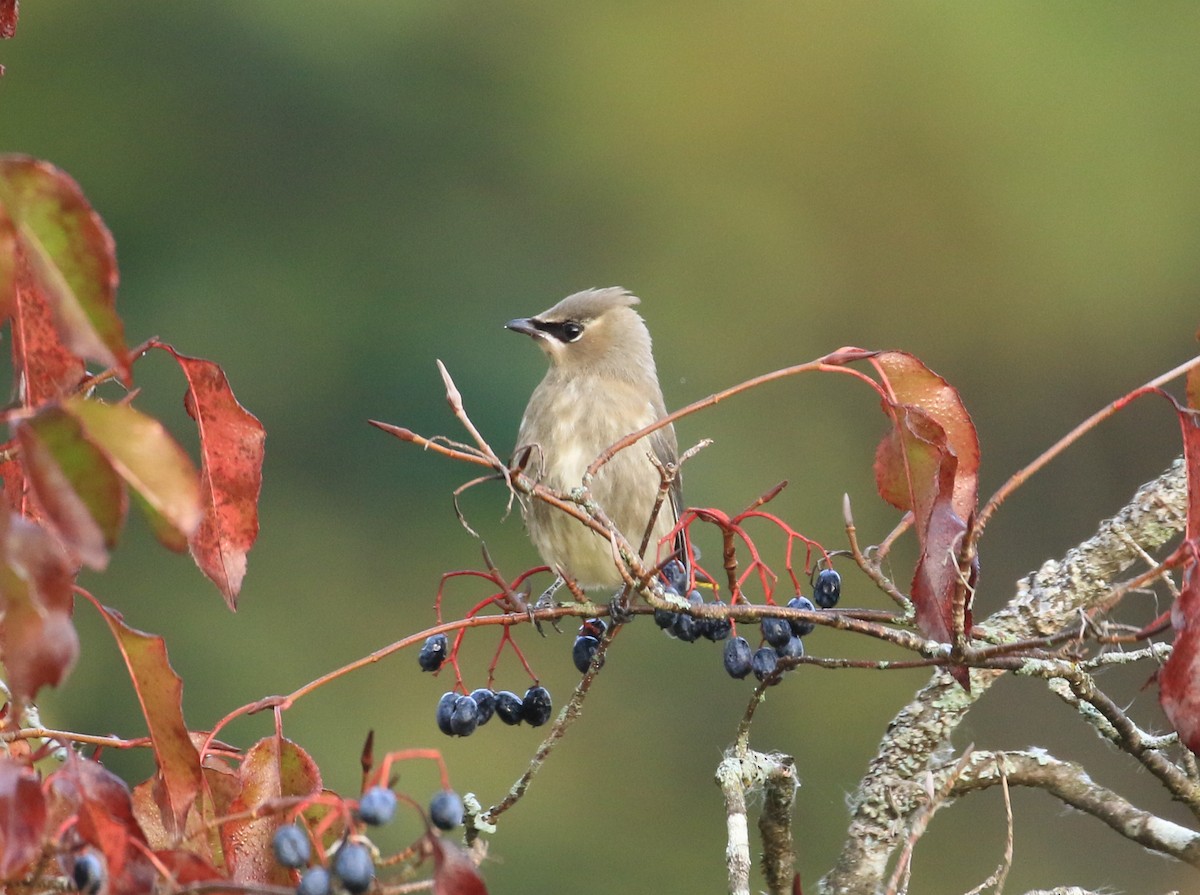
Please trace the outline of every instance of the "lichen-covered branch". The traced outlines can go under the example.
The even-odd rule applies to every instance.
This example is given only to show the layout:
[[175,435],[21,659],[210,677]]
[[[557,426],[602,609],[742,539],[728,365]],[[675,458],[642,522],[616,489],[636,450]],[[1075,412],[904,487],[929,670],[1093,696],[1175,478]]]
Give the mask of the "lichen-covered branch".
[[791,815],[797,783],[793,758],[787,755],[762,753],[743,748],[735,748],[728,752],[718,767],[715,778],[723,793],[727,824],[726,864],[731,895],[748,895],[751,863],[746,800],[748,794],[762,792],[763,804],[759,827],[763,840],[763,873],[771,895],[781,895],[792,891],[795,858],[792,845]]
[[[896,848],[905,841],[907,821],[923,802],[923,788],[917,783],[920,775],[943,768],[945,745],[961,720],[1003,671],[975,669],[970,674],[971,692],[964,691],[948,674],[938,672],[895,717],[850,802],[852,817],[846,841],[836,866],[818,883],[817,892],[850,895],[878,892],[886,879],[886,868]],[[1014,599],[975,628],[990,642],[1001,643],[1051,636],[1078,621],[1080,612],[1103,603],[1117,578],[1147,552],[1155,551],[1184,529],[1186,510],[1186,476],[1182,458],[1158,478],[1140,488],[1126,507],[1102,524],[1093,537],[1019,581]]]
[[1200,869],[1200,833],[1159,817],[1135,806],[1117,793],[1094,782],[1080,764],[1058,760],[1040,749],[1006,752],[974,752],[969,757],[967,767],[954,783],[952,795],[961,795],[1000,784],[1003,774],[1010,785],[1037,787],[1056,797],[1066,804],[1099,819],[1123,836],[1149,849],[1172,857]]

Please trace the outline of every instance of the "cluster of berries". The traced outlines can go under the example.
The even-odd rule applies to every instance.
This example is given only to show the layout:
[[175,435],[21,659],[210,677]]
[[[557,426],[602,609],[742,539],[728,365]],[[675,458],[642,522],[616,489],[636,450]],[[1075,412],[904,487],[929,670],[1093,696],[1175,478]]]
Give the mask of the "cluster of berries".
[[[550,693],[544,686],[530,686],[522,698],[512,691],[497,691],[481,688],[464,695],[450,690],[440,698],[436,711],[437,727],[448,736],[468,736],[495,715],[504,723],[511,726],[525,723],[535,727],[544,725],[551,717],[553,709]],[[435,634],[427,638],[418,654],[418,662],[422,670],[431,672],[439,670],[448,655],[448,643],[445,634]]]
[[[273,836],[272,845],[276,862],[284,868],[299,870],[304,867],[295,895],[333,895],[335,881],[348,895],[360,895],[370,888],[375,877],[374,861],[367,845],[346,838],[339,846],[328,868],[318,864],[309,866],[312,854],[309,836],[300,826],[289,824],[280,827]],[[367,826],[383,826],[394,818],[398,799],[391,789],[383,786],[374,786],[362,795],[356,814]],[[434,795],[430,803],[429,816],[434,825],[443,830],[453,829],[463,823],[464,807],[461,799],[454,791],[444,790]]]
[[290,869],[304,868],[296,889],[296,895],[332,895],[335,882],[350,895],[360,895],[369,889],[375,877],[374,862],[370,851],[364,844],[347,839],[343,840],[334,855],[329,868],[319,864],[308,866],[311,855],[311,844],[308,836],[298,825],[282,825],[276,832],[272,842],[275,859],[280,866]]
[[[803,637],[812,632],[814,623],[771,617],[761,619],[760,627],[764,645],[752,652],[748,641],[742,637],[735,637],[727,643],[724,652],[724,667],[730,676],[741,679],[752,673],[760,682],[774,674],[781,659],[795,659],[804,655]],[[814,600],[823,609],[833,608],[840,598],[841,583],[839,574],[833,568],[820,571],[814,584]],[[813,600],[798,594],[786,604],[788,608],[810,611],[816,609]]]
[[[656,609],[654,613],[654,622],[670,636],[686,642],[694,642],[702,637],[714,642],[728,638],[732,630],[732,624],[728,618],[698,618],[684,612]],[[690,604],[701,605],[705,602],[699,589],[687,592],[688,578],[685,566],[677,560],[664,566],[662,573],[665,582],[664,590],[676,596],[685,596]],[[719,609],[727,607],[722,601],[718,600],[711,604]]]
[[[724,667],[731,676],[740,679],[752,673],[761,681],[774,673],[780,659],[797,658],[804,654],[802,638],[813,630],[814,624],[777,618],[764,618],[760,624],[764,645],[754,652],[744,637],[730,638],[732,624],[728,618],[696,618],[685,612],[656,609],[654,613],[655,622],[672,637],[691,643],[702,637],[712,641],[728,640],[724,649]],[[813,599],[798,595],[787,603],[788,608],[812,611],[818,606],[825,609],[834,607],[841,597],[841,581],[839,573],[832,569],[824,569],[816,576]],[[687,588],[687,573],[682,563],[676,561],[665,566],[663,570],[666,591],[680,597]],[[700,590],[691,590],[686,599],[694,605],[705,605]],[[726,605],[718,600],[708,605],[722,608]]]
[[442,732],[450,736],[468,736],[480,726],[487,723],[494,715],[507,725],[514,726],[523,722],[536,728],[548,722],[552,714],[553,708],[549,690],[539,685],[532,685],[522,697],[511,691],[495,691],[483,688],[477,689],[465,695],[450,691],[444,694],[439,701],[436,712],[437,725]]

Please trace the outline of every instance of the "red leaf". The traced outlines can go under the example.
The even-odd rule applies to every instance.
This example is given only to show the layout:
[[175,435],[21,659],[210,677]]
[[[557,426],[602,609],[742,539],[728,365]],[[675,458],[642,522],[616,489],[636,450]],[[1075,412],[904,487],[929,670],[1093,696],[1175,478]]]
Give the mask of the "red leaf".
[[155,851],[155,857],[170,872],[172,881],[178,886],[184,886],[189,884],[219,880],[223,878],[222,874],[214,867],[202,858],[190,852],[176,849]]
[[41,291],[46,297],[63,342],[74,354],[117,369],[124,381],[130,382],[130,356],[124,341],[123,325],[115,310],[115,292],[118,278],[114,243],[110,232],[85,198],[78,184],[64,172],[45,162],[19,155],[0,156],[0,202],[16,225],[17,243]]
[[[204,783],[186,818],[185,830],[182,837],[167,831],[159,796],[161,782],[157,776],[144,781],[133,788],[132,801],[134,815],[151,848],[157,851],[162,850],[182,849],[202,859],[208,865],[220,868],[225,866],[220,838],[216,831],[216,819],[228,815],[230,806],[238,794],[240,784],[235,770],[226,766],[224,762],[211,755],[202,770]],[[198,751],[203,745],[207,734],[193,731],[191,739]]]
[[[312,758],[296,744],[282,737],[269,737],[261,740],[248,750],[239,769],[240,794],[230,807],[230,814],[242,814],[258,810],[281,797],[305,797],[317,792],[321,786],[320,772]],[[265,883],[286,886],[294,884],[290,872],[276,863],[272,856],[271,839],[281,820],[277,814],[264,813],[264,816],[236,819],[223,824],[220,832],[226,860],[233,880],[246,884]]]
[[487,895],[487,888],[476,866],[466,851],[454,843],[445,841],[439,836],[430,834],[428,841],[433,854],[434,861],[433,890],[434,895]]
[[231,609],[235,609],[237,597],[245,574],[247,553],[255,542],[259,528],[257,508],[262,481],[265,433],[261,423],[238,403],[221,368],[210,361],[181,355],[169,346],[163,345],[179,362],[188,380],[189,389],[185,397],[185,408],[198,425],[202,461],[201,488],[205,511],[200,524],[190,539],[191,552],[198,566],[219,588]]
[[202,787],[202,775],[199,754],[192,741],[183,718],[182,705],[182,682],[169,663],[163,638],[130,628],[106,606],[101,613],[113,633],[124,657],[148,727],[157,765],[157,785],[155,794],[167,832],[176,836],[182,835],[187,813]]
[[72,391],[85,376],[85,363],[64,345],[54,322],[45,297],[32,276],[27,265],[18,259],[15,283],[15,302],[13,306],[13,365],[23,407],[36,407]]
[[168,547],[178,547],[181,539],[190,536],[199,524],[202,513],[199,478],[189,457],[158,421],[124,404],[111,404],[73,396],[62,403],[64,410],[78,420],[88,439],[100,450],[116,472],[132,487],[142,509],[146,512],[159,539]]
[[[918,626],[922,633],[941,642],[953,641],[956,630],[956,612],[961,610],[964,630],[969,633],[972,623],[970,604],[975,572],[965,588],[960,580],[959,561],[962,545],[977,506],[979,447],[976,431],[957,391],[913,357],[903,352],[883,352],[870,359],[881,374],[885,395],[883,406],[894,426],[877,448],[875,467],[878,488],[882,498],[913,515],[920,552],[911,588]],[[951,667],[951,672],[964,687],[969,686],[969,673],[964,667]],[[960,593],[965,605],[956,606]]]
[[32,493],[44,516],[70,551],[92,568],[103,569],[107,563],[109,549],[114,546],[127,508],[126,492],[119,477],[99,449],[86,438],[79,421],[52,405],[17,427],[17,437]]
[[0,880],[11,880],[24,874],[31,863],[41,854],[43,833],[47,814],[45,801],[37,774],[30,768],[4,757],[0,757]]
[[3,479],[3,496],[9,505],[23,515],[28,515],[23,505],[25,501],[25,478],[22,464],[13,456],[9,456],[5,459],[0,460],[0,475]]
[[917,406],[944,431],[946,447],[957,460],[954,479],[953,508],[962,519],[969,518],[976,508],[980,454],[977,433],[958,392],[943,379],[910,354],[889,350],[878,355],[872,361],[881,372],[892,395],[892,404],[899,406]]
[[19,0],[0,0],[0,39],[12,38],[15,34],[17,23],[19,7]]
[[0,507],[0,608],[3,612],[0,624],[0,656],[8,672],[8,686],[18,701],[29,701],[43,685],[57,686],[69,672],[79,654],[78,638],[70,618],[73,605],[72,586],[74,571],[57,540],[41,527],[9,512],[7,507]]
[[1184,743],[1194,753],[1200,755],[1200,568],[1200,433],[1200,411],[1176,406],[1182,430],[1188,487],[1188,507],[1186,537],[1192,553],[1183,574],[1182,589],[1171,610],[1172,625],[1176,633],[1172,653],[1158,673],[1160,703],[1166,715]]
[[72,754],[65,765],[48,779],[49,789],[77,819],[75,828],[82,840],[100,850],[105,857],[110,883],[108,891],[113,895],[153,891],[154,871],[138,844],[145,845],[145,838],[134,817],[129,790],[121,779],[96,762]]
[[1172,608],[1171,616],[1176,635],[1171,654],[1157,674],[1160,703],[1168,719],[1184,743],[1194,753],[1200,756],[1200,658],[1200,577],[1194,561],[1184,572],[1182,589]]

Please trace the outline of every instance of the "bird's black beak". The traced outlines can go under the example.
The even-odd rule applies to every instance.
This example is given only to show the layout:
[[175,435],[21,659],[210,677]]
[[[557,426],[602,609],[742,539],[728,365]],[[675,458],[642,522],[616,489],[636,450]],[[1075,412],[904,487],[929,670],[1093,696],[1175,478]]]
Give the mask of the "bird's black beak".
[[538,336],[542,331],[536,326],[533,318],[518,318],[508,321],[505,325],[506,329],[531,336]]

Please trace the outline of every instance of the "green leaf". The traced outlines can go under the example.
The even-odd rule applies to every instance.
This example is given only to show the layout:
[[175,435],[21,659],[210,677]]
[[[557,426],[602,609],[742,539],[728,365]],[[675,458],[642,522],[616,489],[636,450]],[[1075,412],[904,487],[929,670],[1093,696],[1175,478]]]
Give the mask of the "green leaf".
[[127,499],[123,483],[100,449],[88,440],[79,421],[56,406],[51,406],[19,425],[16,434],[21,447],[27,477],[37,504],[67,546],[92,568],[102,569],[107,564],[108,550],[115,546],[126,511]]
[[80,422],[89,440],[101,450],[113,468],[130,486],[148,514],[159,538],[168,546],[177,545],[180,534],[185,541],[196,530],[202,515],[199,476],[188,455],[169,434],[160,422],[124,404],[111,404],[75,397],[63,402],[64,409]]
[[[46,162],[19,155],[1,155],[0,160],[0,203],[15,227],[17,251],[23,255],[53,311],[55,322],[67,347],[77,355],[117,369],[127,383],[130,376],[130,356],[124,340],[123,324],[115,311],[115,294],[118,278],[114,242],[110,232],[87,201],[77,183],[64,172]],[[0,288],[5,281],[0,270]]]

